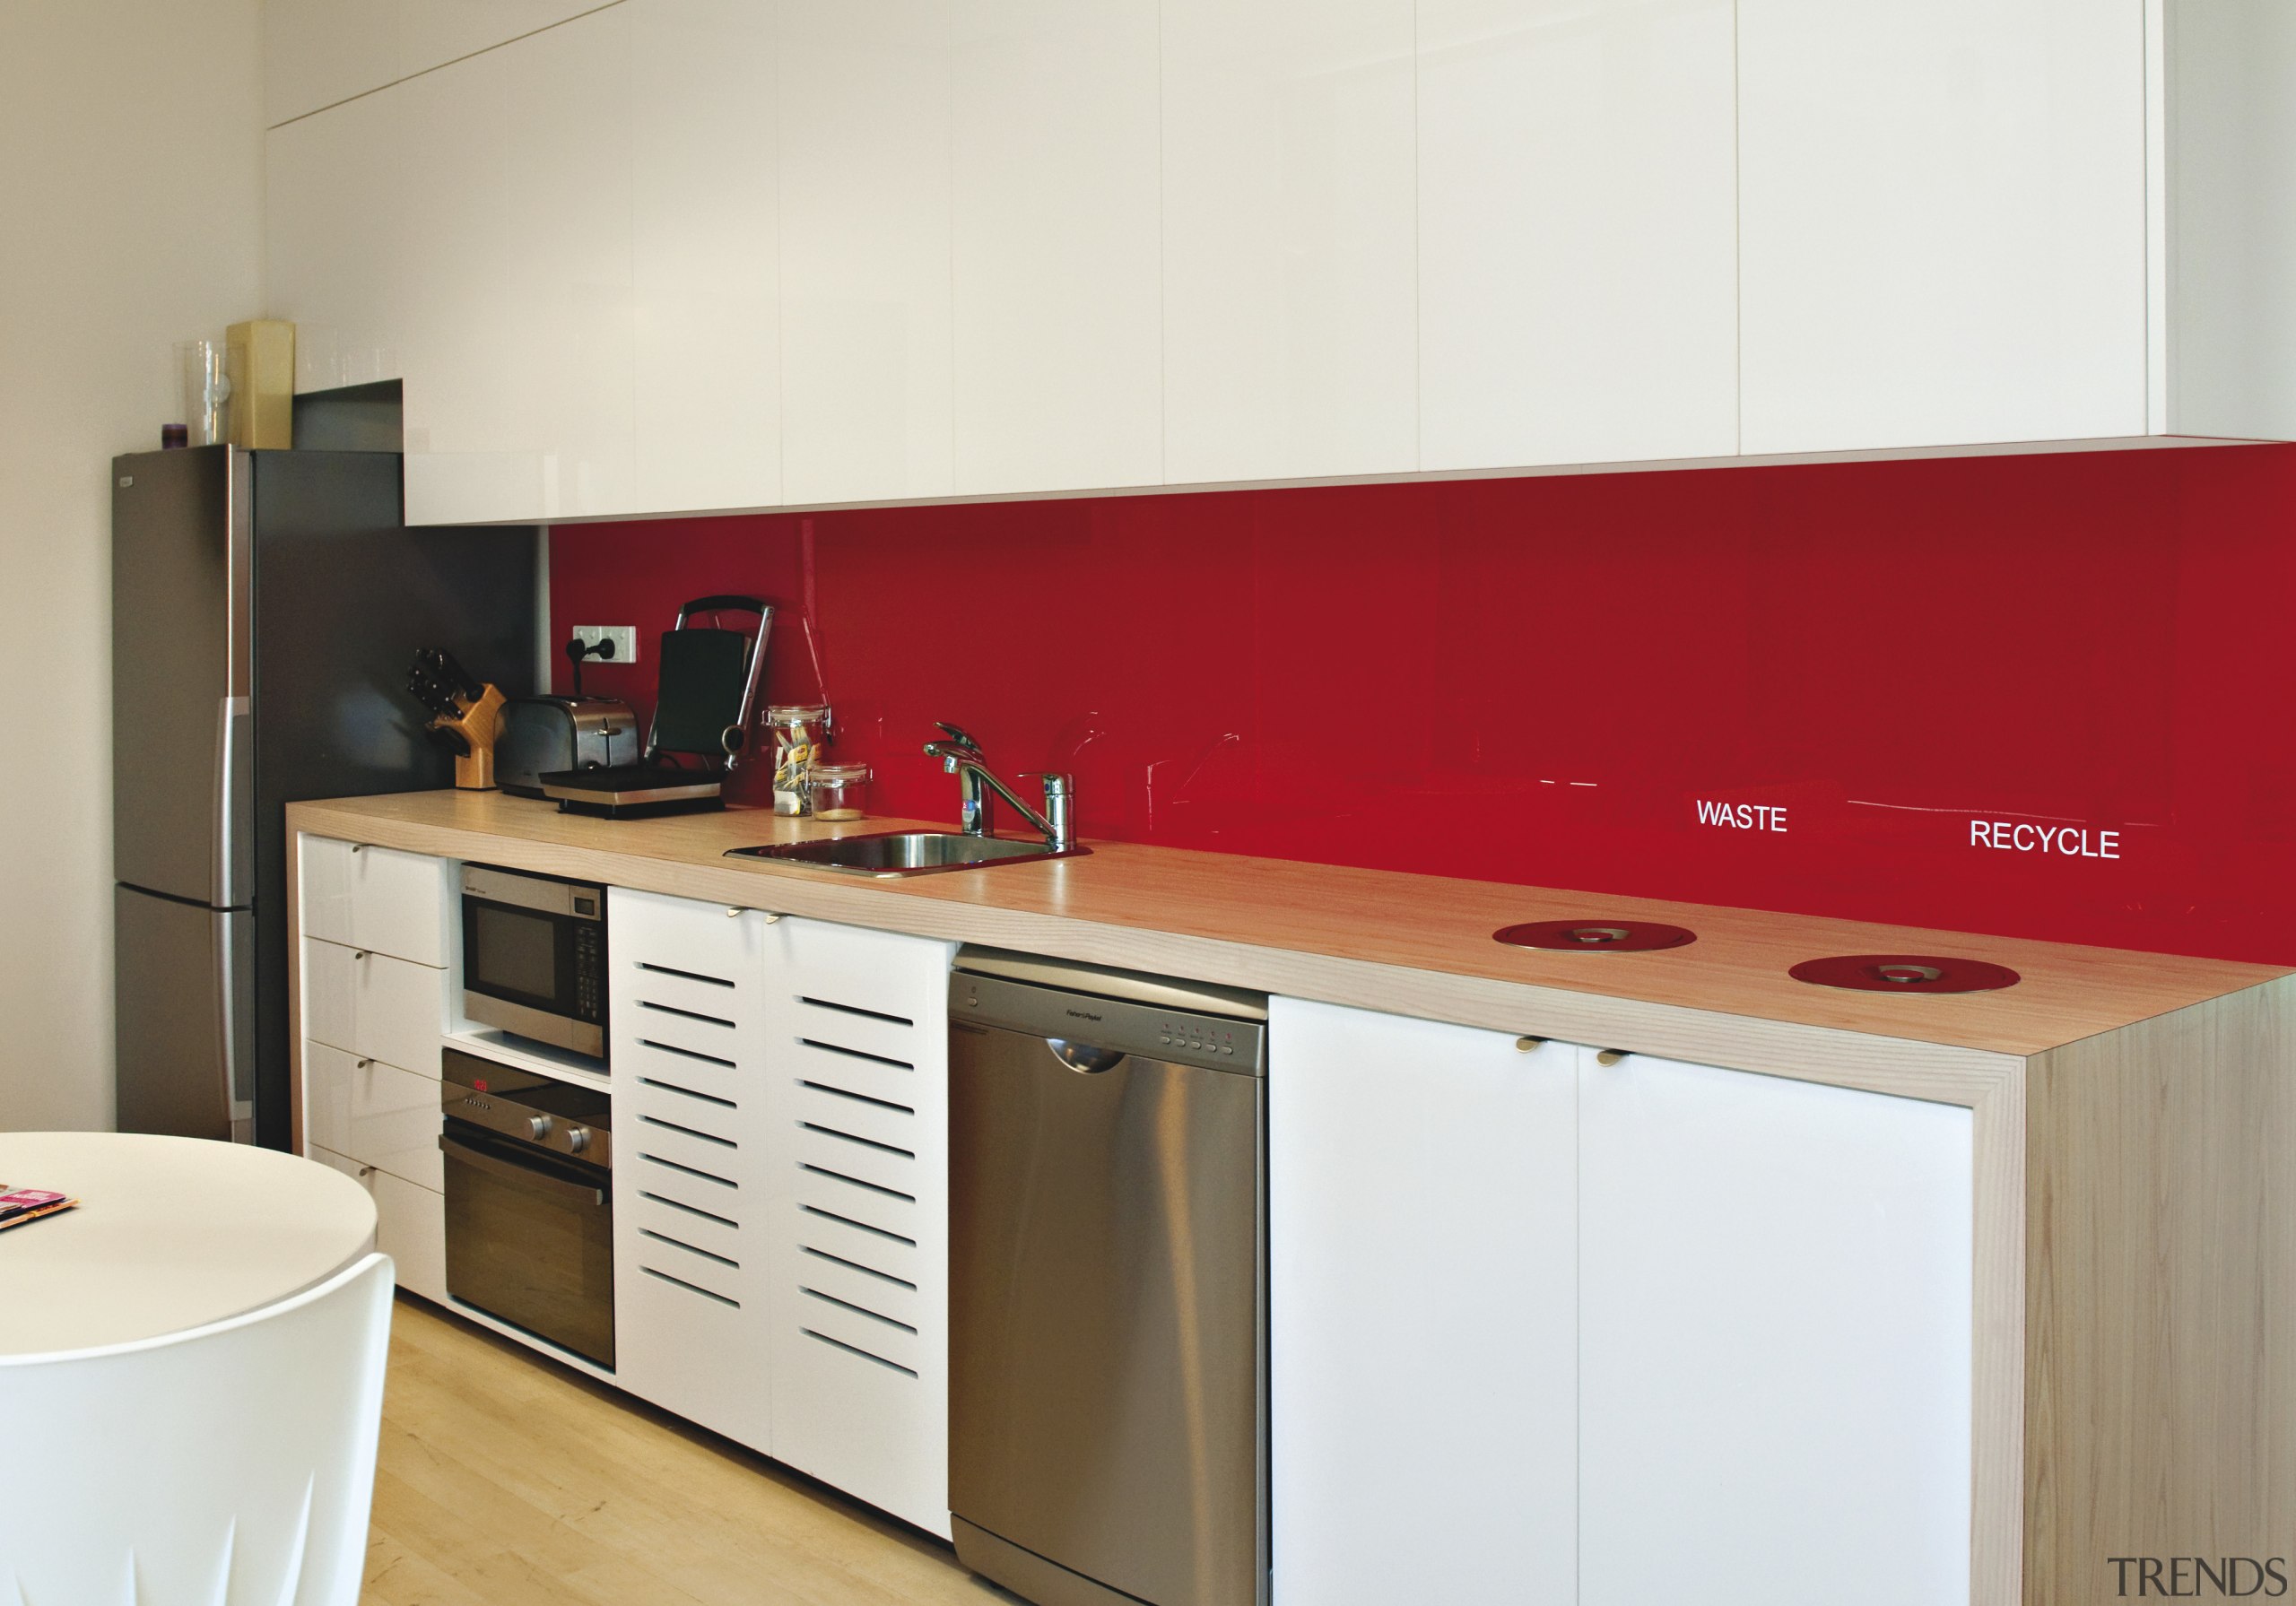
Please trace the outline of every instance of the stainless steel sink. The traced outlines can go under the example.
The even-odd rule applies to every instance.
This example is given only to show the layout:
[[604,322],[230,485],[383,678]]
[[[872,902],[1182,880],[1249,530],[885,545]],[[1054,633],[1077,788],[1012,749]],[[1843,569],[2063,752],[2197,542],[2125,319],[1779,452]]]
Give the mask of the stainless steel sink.
[[1021,839],[978,837],[957,832],[896,831],[796,843],[761,845],[728,850],[726,855],[762,858],[878,877],[911,875],[1084,855],[1091,850],[1079,846],[1060,853],[1048,848],[1041,838]]

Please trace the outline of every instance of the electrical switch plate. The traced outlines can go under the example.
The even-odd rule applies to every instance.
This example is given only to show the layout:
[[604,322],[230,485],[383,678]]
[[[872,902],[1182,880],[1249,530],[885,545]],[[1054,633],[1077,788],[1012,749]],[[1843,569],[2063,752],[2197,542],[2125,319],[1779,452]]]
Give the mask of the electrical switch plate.
[[611,656],[602,660],[594,658],[592,662],[627,664],[636,661],[637,638],[635,626],[577,626],[570,628],[569,638],[592,646],[602,640],[611,640],[614,649]]

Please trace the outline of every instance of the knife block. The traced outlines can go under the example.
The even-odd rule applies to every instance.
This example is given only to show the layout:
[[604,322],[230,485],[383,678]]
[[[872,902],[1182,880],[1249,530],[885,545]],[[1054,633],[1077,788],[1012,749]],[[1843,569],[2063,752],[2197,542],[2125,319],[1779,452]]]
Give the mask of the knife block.
[[488,683],[479,699],[464,707],[458,716],[435,716],[430,728],[451,732],[462,738],[466,751],[455,756],[457,789],[486,790],[494,789],[494,750],[500,729],[500,714],[508,700],[496,685]]

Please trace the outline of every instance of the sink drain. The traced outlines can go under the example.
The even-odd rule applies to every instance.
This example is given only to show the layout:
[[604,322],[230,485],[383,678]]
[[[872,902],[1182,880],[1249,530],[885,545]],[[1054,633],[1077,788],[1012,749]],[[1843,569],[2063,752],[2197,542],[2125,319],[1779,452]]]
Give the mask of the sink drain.
[[1809,960],[1795,966],[1787,972],[1794,979],[1815,985],[1861,991],[1931,994],[1960,994],[2003,989],[2016,985],[2021,979],[2017,972],[1998,965],[1974,959],[1931,956],[1891,954],[1837,956]]
[[1578,920],[1536,922],[1509,926],[1494,933],[1495,940],[1502,943],[1549,951],[1613,952],[1647,951],[1683,946],[1695,941],[1695,933],[1687,929],[1663,924],[1593,918]]

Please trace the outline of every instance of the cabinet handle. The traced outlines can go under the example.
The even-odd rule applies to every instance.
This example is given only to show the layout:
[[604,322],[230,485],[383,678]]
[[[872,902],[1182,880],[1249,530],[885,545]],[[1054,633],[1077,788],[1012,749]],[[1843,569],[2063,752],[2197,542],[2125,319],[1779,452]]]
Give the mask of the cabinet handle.
[[363,853],[367,845],[361,844],[352,844],[350,847],[350,852],[354,855]]
[[377,1168],[373,1166],[361,1166],[357,1174],[360,1178],[364,1178],[372,1176]]
[[1518,1052],[1527,1053],[1532,1052],[1544,1046],[1547,1042],[1546,1038],[1531,1036],[1523,1036],[1517,1038],[1514,1046]]
[[370,958],[369,951],[354,951],[354,960],[364,961]]
[[374,1063],[373,1058],[360,1058],[356,1063],[356,1069],[362,1070],[371,1067]]
[[728,918],[736,918],[747,911],[744,908],[739,907],[729,907],[725,910]]
[[1599,1051],[1596,1055],[1597,1063],[1604,1066],[1614,1066],[1629,1057],[1629,1051],[1606,1049]]

